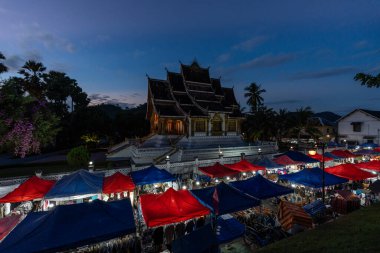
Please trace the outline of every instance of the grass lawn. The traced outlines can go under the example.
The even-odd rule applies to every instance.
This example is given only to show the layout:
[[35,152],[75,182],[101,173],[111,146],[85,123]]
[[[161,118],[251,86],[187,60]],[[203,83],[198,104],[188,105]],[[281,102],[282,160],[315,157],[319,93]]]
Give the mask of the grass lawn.
[[275,243],[259,250],[258,253],[274,252],[278,253],[285,252],[293,253],[298,252],[317,252],[321,253],[332,252],[336,253],[371,252],[380,252],[380,204],[377,204],[370,207],[363,208],[348,215],[340,218],[335,221],[322,225],[313,230],[307,231]]

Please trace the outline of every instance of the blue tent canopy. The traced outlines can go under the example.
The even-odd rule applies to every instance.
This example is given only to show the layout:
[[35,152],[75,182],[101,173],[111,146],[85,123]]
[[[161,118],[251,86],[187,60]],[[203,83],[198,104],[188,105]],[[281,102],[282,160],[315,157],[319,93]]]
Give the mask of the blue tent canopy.
[[209,187],[201,189],[191,190],[192,194],[202,203],[219,215],[236,212],[238,211],[247,209],[256,206],[260,205],[260,200],[256,198],[246,194],[235,188],[222,182],[215,187]]
[[96,200],[90,203],[58,206],[51,211],[43,212],[31,212],[4,240],[0,245],[0,252],[26,253],[37,252],[54,252],[72,249],[86,245],[100,242],[133,233],[136,231],[131,203],[129,199],[125,199],[120,201],[106,202]]
[[280,165],[272,161],[266,157],[264,157],[264,158],[254,162],[252,163],[256,165],[262,166],[268,169],[281,168],[285,167],[282,165]]
[[[320,168],[316,167],[314,168],[308,169],[306,168],[299,172],[283,175],[278,176],[281,180],[285,180],[306,186],[314,188],[318,188],[322,187],[322,182],[323,172]],[[348,180],[325,172],[325,186],[328,186],[340,184],[348,182]]]
[[326,207],[322,200],[317,200],[309,204],[304,206],[303,208],[310,216],[315,217],[319,215],[324,215],[326,211]]
[[372,149],[378,147],[380,146],[374,143],[364,143],[360,145],[361,146],[359,147]]
[[286,151],[288,152],[282,154],[287,156],[294,161],[302,162],[307,163],[319,163],[319,161],[315,159],[311,158],[308,156],[300,152],[292,151]]
[[238,221],[238,220],[234,218],[230,215],[223,215],[219,217],[218,216],[217,223],[216,232],[218,243],[219,244],[227,243],[232,241],[243,236],[245,232],[245,226]]
[[55,199],[59,198],[72,197],[82,195],[97,194],[102,192],[104,173],[92,173],[82,169],[71,174],[63,176],[60,180],[55,183],[55,184],[45,196],[46,199]]
[[214,232],[210,224],[208,224],[201,228],[196,230],[191,233],[181,237],[173,241],[172,247],[173,253],[218,253],[218,246],[216,237]]
[[136,185],[142,185],[158,183],[173,181],[177,181],[176,180],[174,176],[164,169],[159,169],[153,165],[149,167],[138,171],[131,172],[130,174],[133,180]]
[[293,193],[293,189],[274,183],[266,179],[259,174],[247,180],[240,181],[236,181],[229,183],[234,187],[245,193],[255,197],[259,199],[265,199],[269,198],[283,195]]

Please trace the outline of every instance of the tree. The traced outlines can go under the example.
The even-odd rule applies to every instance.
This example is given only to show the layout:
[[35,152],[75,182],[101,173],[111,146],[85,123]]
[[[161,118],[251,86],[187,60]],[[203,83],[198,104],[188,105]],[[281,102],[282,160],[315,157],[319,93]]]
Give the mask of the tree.
[[247,134],[247,141],[269,140],[275,137],[275,113],[272,108],[260,107],[258,111],[254,114],[248,116],[246,121],[243,125],[243,129]]
[[306,107],[302,107],[295,112],[290,119],[291,121],[291,130],[297,137],[297,141],[299,144],[302,133],[303,134],[308,134],[312,136],[314,138],[316,138],[322,135],[318,129],[313,125],[311,124],[309,119],[311,118],[314,113],[313,112],[309,106]]
[[354,80],[356,81],[360,81],[362,86],[366,86],[369,88],[379,88],[380,86],[380,73],[376,76],[375,76],[368,74],[363,73],[359,73],[355,75]]
[[261,89],[261,85],[257,85],[257,84],[253,82],[249,86],[245,88],[246,93],[244,95],[247,99],[248,97],[247,104],[251,107],[251,111],[252,113],[257,112],[262,105],[264,100],[262,96],[261,97],[262,93],[266,92],[266,90],[265,89]]
[[2,61],[4,61],[6,59],[4,55],[0,52],[0,74],[4,73],[8,71],[8,69]]
[[43,78],[46,68],[42,63],[33,61],[34,60],[29,60],[23,65],[21,69],[18,73],[22,75],[23,77],[23,84],[26,91],[32,96],[38,99],[42,99],[44,95]]
[[55,115],[50,113],[45,101],[38,100],[25,92],[21,83],[23,79],[17,78],[8,78],[0,88],[0,149],[13,152],[15,156],[24,157],[29,154],[35,153],[39,153],[41,149],[49,145],[54,144],[56,135],[59,129],[58,126],[59,119]]
[[67,161],[69,165],[70,166],[74,168],[83,168],[87,167],[88,163],[90,160],[90,154],[86,147],[82,146],[81,146],[71,149],[67,155]]
[[274,126],[275,124],[276,139],[279,143],[281,141],[283,137],[287,135],[289,132],[290,125],[289,122],[289,112],[285,109],[281,109],[276,113],[275,117]]

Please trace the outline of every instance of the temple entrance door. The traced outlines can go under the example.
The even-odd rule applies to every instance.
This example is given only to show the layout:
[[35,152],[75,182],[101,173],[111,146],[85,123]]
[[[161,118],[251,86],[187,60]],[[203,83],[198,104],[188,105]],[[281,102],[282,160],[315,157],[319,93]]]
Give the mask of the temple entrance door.
[[213,118],[211,122],[212,125],[211,134],[215,136],[216,135],[222,135],[223,133],[222,124],[223,122],[221,117],[219,116],[221,115],[216,114]]
[[179,135],[183,134],[184,130],[183,122],[179,120],[176,121],[175,129],[177,134]]

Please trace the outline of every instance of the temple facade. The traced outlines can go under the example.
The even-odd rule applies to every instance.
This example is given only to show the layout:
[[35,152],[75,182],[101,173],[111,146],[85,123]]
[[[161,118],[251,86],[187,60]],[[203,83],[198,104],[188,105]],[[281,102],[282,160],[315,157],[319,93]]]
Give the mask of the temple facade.
[[147,116],[146,116],[151,125],[151,132],[162,135],[212,136],[240,135],[241,129],[241,124],[244,119],[234,94],[233,88],[222,87],[219,79],[210,77],[209,68],[203,68],[195,61],[190,65],[180,64],[180,73],[167,71],[167,76],[166,80],[153,79],[148,77]]

